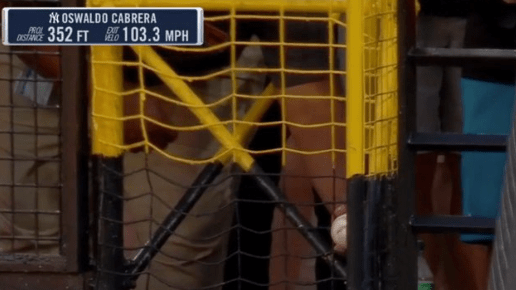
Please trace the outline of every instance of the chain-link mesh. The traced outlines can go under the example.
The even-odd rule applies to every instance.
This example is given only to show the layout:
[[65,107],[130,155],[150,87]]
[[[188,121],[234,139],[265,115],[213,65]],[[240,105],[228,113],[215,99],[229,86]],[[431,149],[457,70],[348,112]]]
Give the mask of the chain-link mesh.
[[[61,132],[60,123],[61,75],[59,67],[60,53],[58,49],[52,50],[36,47],[30,48],[1,46],[0,55],[0,131],[0,252],[14,254],[26,254],[39,256],[47,254],[58,255],[62,230],[60,223],[62,211],[61,206]],[[55,7],[60,5],[60,1],[0,1],[0,7],[33,7],[48,6]]]

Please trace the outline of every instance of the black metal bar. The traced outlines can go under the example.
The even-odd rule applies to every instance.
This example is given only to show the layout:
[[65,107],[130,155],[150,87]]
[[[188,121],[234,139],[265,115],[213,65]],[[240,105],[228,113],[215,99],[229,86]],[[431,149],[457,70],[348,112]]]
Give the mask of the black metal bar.
[[364,201],[366,194],[366,185],[364,176],[357,175],[352,177],[348,182],[347,209],[347,240],[348,244],[347,259],[348,265],[347,269],[348,277],[348,283],[347,285],[349,290],[361,290],[364,279],[364,261],[363,257],[364,249]]
[[398,0],[398,59],[399,63],[398,70],[399,107],[398,132],[398,173],[396,186],[397,190],[393,202],[394,206],[393,212],[397,226],[395,236],[395,242],[392,249],[396,263],[392,265],[395,275],[387,287],[408,290],[417,289],[417,242],[414,234],[409,225],[410,218],[415,212],[415,154],[408,146],[407,141],[409,132],[415,132],[416,118],[416,68],[413,62],[408,62],[408,53],[410,48],[415,46],[416,26],[415,15],[415,1]]
[[195,180],[190,188],[186,192],[177,204],[172,212],[170,212],[157,230],[153,235],[150,241],[148,241],[143,249],[139,251],[131,262],[131,265],[128,271],[129,275],[127,276],[125,286],[131,288],[135,287],[134,283],[140,275],[148,266],[153,257],[158,253],[161,248],[181,223],[192,208],[201,197],[208,187],[223,169],[224,165],[218,161],[207,165]]
[[331,245],[321,238],[317,231],[299,212],[295,206],[287,201],[285,196],[273,182],[263,171],[259,166],[255,164],[248,173],[251,173],[258,186],[273,200],[277,202],[279,208],[289,220],[300,232],[313,247],[318,255],[329,265],[339,277],[345,280],[347,279],[346,268],[341,261],[334,259],[331,255],[332,249]]
[[[100,250],[99,249],[100,245],[98,244],[100,232],[99,228],[100,226],[100,196],[101,186],[100,161],[101,157],[97,155],[92,155],[91,158],[90,179],[91,177],[91,194],[89,204],[89,209],[92,220],[97,222],[93,222],[90,228],[90,233],[91,253],[91,257],[99,257]],[[90,264],[89,266],[94,268],[99,262],[95,259],[90,259]]]
[[413,133],[409,135],[407,143],[413,150],[434,150],[439,151],[443,150],[458,151],[474,151],[505,152],[507,137],[506,135],[488,135],[466,134],[438,133]]
[[378,220],[380,192],[380,184],[378,179],[367,179],[367,197],[365,203],[365,207],[364,211],[365,215],[364,232],[364,250],[363,254],[364,266],[364,279],[361,290],[371,290],[378,289],[379,285],[379,273],[377,265],[378,257],[377,249],[378,233]]
[[409,53],[409,60],[413,62],[414,64],[423,66],[426,65],[463,66],[494,67],[502,65],[516,65],[516,50],[504,49],[473,49],[439,48],[412,48]]
[[370,231],[372,232],[371,237],[372,237],[371,242],[372,249],[370,258],[372,262],[372,267],[371,271],[372,275],[372,289],[380,289],[381,285],[380,278],[380,255],[380,217],[382,188],[382,184],[381,179],[378,177],[371,181],[373,183],[373,187],[371,191],[372,197],[371,195],[370,210],[368,207],[368,211],[370,212],[372,222]]
[[98,262],[99,264],[97,270],[99,275],[97,280],[98,286],[97,290],[118,290],[122,288],[125,261],[123,251],[123,160],[121,156],[114,158],[101,158],[100,162],[101,166],[100,170],[102,182],[101,192],[100,219],[100,223],[101,231],[99,251],[100,256]]
[[468,217],[462,216],[413,216],[410,223],[414,231],[419,233],[423,232],[427,233],[431,232],[438,233],[450,232],[471,233],[480,233],[493,234],[495,227],[495,219],[489,218]]
[[395,237],[397,226],[396,221],[396,217],[394,213],[394,198],[396,194],[396,190],[394,184],[395,179],[391,176],[382,178],[382,188],[380,210],[380,226],[378,236],[380,253],[380,262],[381,272],[380,276],[382,285],[379,289],[386,290],[392,290],[397,289],[395,283],[396,269],[392,266],[396,264],[396,258],[394,253],[396,237]]
[[[63,76],[62,91],[62,113],[61,117],[62,137],[62,169],[63,185],[62,189],[63,211],[62,219],[63,229],[63,245],[66,244],[65,251],[68,261],[68,271],[84,271],[88,266],[88,234],[89,219],[88,190],[88,162],[89,156],[88,139],[87,88],[86,73],[87,65],[85,55],[85,48],[77,47],[62,47]],[[62,3],[68,6],[76,6],[80,0],[66,0]]]
[[[58,77],[56,91],[59,98],[58,102],[62,109],[55,109],[51,111],[60,115],[59,122],[61,135],[59,139],[60,147],[58,156],[61,188],[60,192],[61,206],[60,222],[61,226],[61,239],[60,243],[61,255],[66,258],[66,272],[84,272],[88,265],[88,246],[87,231],[89,214],[87,201],[88,191],[88,160],[89,152],[87,152],[88,129],[87,107],[82,104],[87,98],[87,65],[84,48],[70,46],[61,48],[59,52],[54,53],[54,60],[60,62],[61,72]],[[61,0],[59,6],[68,7],[83,6],[84,0]],[[30,54],[34,53],[36,58],[45,54],[40,52],[26,51]],[[34,118],[38,119],[38,110],[34,110]],[[34,123],[37,135],[38,120]],[[38,143],[36,140],[36,158],[39,158],[37,152]],[[36,174],[36,184],[38,179]]]

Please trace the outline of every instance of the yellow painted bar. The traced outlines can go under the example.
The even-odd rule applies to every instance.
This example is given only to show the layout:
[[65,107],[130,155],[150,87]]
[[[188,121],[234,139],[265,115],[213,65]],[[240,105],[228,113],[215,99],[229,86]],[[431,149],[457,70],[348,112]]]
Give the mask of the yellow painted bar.
[[238,1],[234,0],[111,0],[108,5],[107,0],[91,0],[90,4],[97,7],[108,7],[112,6],[119,7],[201,7],[206,10],[213,11],[227,11],[234,9],[241,11],[278,11],[283,8],[286,11],[311,12],[324,12],[331,11],[341,13],[345,12],[348,6],[349,0],[259,0],[242,0]]
[[[390,95],[382,94],[390,89],[389,75],[387,73],[388,68],[384,67],[389,64],[388,46],[390,42],[381,42],[380,45],[380,63],[382,76],[378,79],[381,95],[377,97],[377,101],[376,110],[377,110],[376,117],[379,120],[384,120],[388,119],[389,107],[388,109]],[[377,173],[387,172],[388,168],[388,146],[389,138],[388,133],[389,121],[381,121],[376,123],[375,130],[376,137],[378,149],[376,149],[376,167],[374,172]],[[388,31],[388,16],[386,15],[380,19],[380,27],[385,27]],[[378,39],[383,38],[379,31],[377,31]],[[387,38],[389,36],[385,31],[383,37]]]
[[[258,122],[268,109],[275,100],[272,98],[261,98],[256,101],[251,107],[245,116],[243,120],[246,122]],[[233,135],[236,141],[241,144],[246,144],[248,141],[248,139],[251,135],[251,129],[256,128],[249,124],[242,124],[240,123],[236,125],[236,129]],[[261,96],[269,96],[273,94],[276,89],[271,83],[264,91]],[[232,160],[230,155],[223,155],[219,160],[225,165]],[[224,149],[221,149],[216,155],[220,154]]]
[[[382,76],[383,54],[383,43],[376,42],[372,43],[369,41],[380,39],[380,33],[385,29],[382,22],[384,17],[378,16],[373,16],[366,19],[364,25],[364,30],[369,43],[365,46],[365,65],[364,69],[369,70],[374,69],[374,75],[367,78],[366,84],[369,86],[366,94],[370,101],[366,110],[369,116],[367,121],[371,126],[366,135],[365,143],[366,142],[364,154],[367,154],[369,158],[369,174],[374,174],[379,172],[379,165],[382,161],[381,148],[380,150],[383,125],[381,121],[382,115],[382,108],[383,108],[381,91],[383,93],[385,77]],[[378,5],[372,15],[382,11],[382,4],[377,0]]]
[[[397,158],[397,146],[392,146],[393,144],[397,144],[397,139],[398,128],[397,124],[398,102],[398,95],[399,94],[395,93],[390,96],[388,104],[388,113],[389,117],[395,118],[390,124],[390,129],[388,134],[389,146],[388,150],[389,154],[387,161],[391,164],[387,167],[392,171],[397,170],[394,168]],[[398,64],[398,44],[397,40],[388,47],[388,62],[391,64]],[[398,70],[396,65],[395,69],[391,70],[389,74],[389,91],[394,91],[398,92]],[[388,20],[394,36],[398,37],[398,33],[397,18],[394,14]],[[392,0],[396,8],[395,9],[397,12],[397,2],[394,0]]]
[[[376,80],[378,89],[375,105],[375,120],[382,120],[375,123],[374,128],[373,148],[370,153],[370,170],[369,174],[384,174],[388,172],[392,172],[392,160],[396,158],[396,153],[390,144],[396,144],[397,136],[397,123],[391,120],[396,117],[397,111],[397,95],[394,93],[387,93],[397,91],[397,71],[394,66],[397,62],[397,42],[393,41],[385,41],[380,43],[379,66],[379,72],[381,76]],[[379,39],[387,39],[395,37],[397,32],[395,15],[382,15],[380,22],[380,27],[384,28],[383,32],[379,31],[374,32],[375,37]],[[377,34],[382,33],[382,35]]]
[[[123,98],[121,94],[115,94],[118,92],[122,93],[123,89],[123,78],[121,65],[103,63],[98,65],[94,61],[110,61],[112,62],[121,61],[122,53],[122,48],[119,46],[91,46],[92,67],[92,85],[103,90],[93,89],[92,112],[93,116],[92,123],[92,153],[101,155],[107,157],[116,157],[122,155],[123,151],[119,146],[123,146],[123,122],[121,119],[123,116]],[[101,117],[106,115],[110,119]],[[112,119],[113,118],[120,118],[120,120]]]
[[219,119],[185,83],[185,82],[179,79],[178,76],[156,52],[150,46],[144,46],[139,49],[136,47],[132,46],[133,51],[141,56],[142,60],[148,65],[163,73],[157,73],[158,77],[184,102],[195,107],[190,107],[191,112],[204,124],[210,125],[208,128],[224,147],[231,149],[236,161],[245,171],[249,171],[254,163],[253,157],[248,153],[244,151],[242,146],[235,139],[225,126],[221,124]]
[[347,36],[346,40],[347,46],[346,58],[347,64],[346,91],[347,89],[347,104],[346,108],[347,114],[346,146],[347,158],[346,174],[348,178],[356,174],[364,174],[365,169],[364,162],[364,113],[363,96],[364,92],[363,87],[363,60],[364,38],[362,1],[349,1],[349,7],[347,15]]

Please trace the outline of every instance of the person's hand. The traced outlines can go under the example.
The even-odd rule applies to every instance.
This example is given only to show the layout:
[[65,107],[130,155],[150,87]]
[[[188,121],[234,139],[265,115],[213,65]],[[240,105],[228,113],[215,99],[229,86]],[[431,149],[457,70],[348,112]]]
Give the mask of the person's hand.
[[516,4],[516,0],[504,0],[505,3],[510,4]]
[[[144,114],[145,116],[165,125],[170,124],[170,118],[173,112],[173,105],[167,102],[147,94],[144,106],[145,110]],[[177,138],[177,132],[163,127],[149,121],[145,120],[145,127],[148,141],[160,149],[164,149]],[[144,135],[141,126],[141,119],[139,118],[132,120],[124,121],[124,144],[128,145],[140,142],[144,140]],[[139,94],[124,97],[124,116],[134,116],[139,114],[140,110],[140,105]],[[145,146],[140,146],[129,151],[133,152],[138,152],[143,150]]]
[[335,244],[334,251],[338,254],[344,255],[346,253],[347,249],[347,209],[346,205],[341,205],[335,209],[334,214],[336,217],[332,224],[331,229],[331,235],[332,239]]

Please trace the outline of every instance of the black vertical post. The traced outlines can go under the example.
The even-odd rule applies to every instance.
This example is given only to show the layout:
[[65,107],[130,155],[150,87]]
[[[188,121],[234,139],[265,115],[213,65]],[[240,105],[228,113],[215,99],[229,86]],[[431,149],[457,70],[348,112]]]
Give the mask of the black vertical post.
[[99,222],[100,224],[99,258],[97,288],[99,290],[117,290],[124,289],[123,281],[124,267],[125,264],[123,250],[123,166],[122,157],[100,159],[100,169],[102,185],[101,187],[100,214]]
[[348,227],[350,227],[349,234],[350,247],[348,251],[353,256],[354,270],[356,282],[352,289],[369,290],[378,290],[380,286],[380,234],[379,225],[381,214],[380,210],[382,190],[380,178],[375,177],[365,179],[365,185],[357,184],[352,184],[350,194],[352,203],[350,204],[348,199],[348,216],[350,214]]
[[364,271],[364,281],[361,290],[374,290],[379,289],[379,257],[378,250],[379,230],[378,232],[379,225],[379,221],[381,186],[380,179],[376,177],[368,178],[367,183],[367,194],[364,209],[365,216],[364,221],[364,251],[363,255]]
[[396,266],[395,268],[396,259],[394,250],[396,249],[396,230],[397,228],[395,211],[394,206],[394,198],[396,194],[394,179],[395,178],[389,177],[382,179],[382,184],[381,205],[380,209],[381,211],[379,239],[380,244],[379,248],[382,252],[380,253],[381,269],[381,285],[380,289],[385,290],[391,290],[398,289],[396,283]]
[[[87,111],[88,105],[86,69],[87,69],[86,54],[85,48],[81,47],[66,46],[61,48],[62,81],[58,87],[61,91],[59,95],[61,108],[60,113],[61,142],[60,151],[62,161],[60,165],[62,188],[61,194],[62,212],[61,218],[63,254],[66,259],[66,269],[70,272],[84,272],[88,266],[88,223],[89,219],[88,202],[88,161],[89,157],[88,138],[88,115]],[[66,6],[74,6],[81,0],[63,0],[62,4]]]
[[394,265],[396,274],[391,286],[397,286],[397,289],[417,290],[417,245],[415,237],[409,225],[409,221],[415,210],[415,180],[414,167],[415,163],[414,154],[407,146],[407,138],[411,132],[415,132],[416,126],[415,112],[416,106],[415,100],[416,96],[416,67],[408,61],[408,51],[415,46],[416,27],[415,18],[415,1],[398,0],[398,58],[399,64],[398,68],[399,108],[398,153],[399,163],[397,185],[397,190],[394,201],[394,210],[397,226],[393,248],[395,261]]
[[347,213],[347,240],[348,244],[347,259],[348,264],[347,265],[348,279],[347,284],[348,290],[361,290],[364,279],[364,261],[363,257],[364,249],[364,205],[366,194],[366,188],[365,177],[357,175],[352,177],[348,182]]

